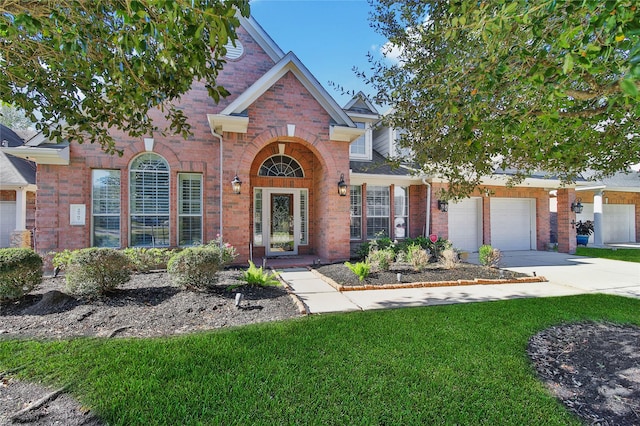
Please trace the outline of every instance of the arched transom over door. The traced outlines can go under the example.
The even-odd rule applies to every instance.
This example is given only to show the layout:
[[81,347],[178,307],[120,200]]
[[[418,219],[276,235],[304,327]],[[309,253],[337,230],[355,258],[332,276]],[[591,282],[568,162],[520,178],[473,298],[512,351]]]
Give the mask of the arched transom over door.
[[[297,254],[299,245],[308,245],[308,192],[307,188],[289,187],[263,187],[254,187],[254,243],[258,246],[264,245],[266,254],[270,256]],[[294,179],[305,178],[305,173],[299,162],[287,155],[279,154],[267,158],[261,165],[258,171],[258,176],[279,178]]]

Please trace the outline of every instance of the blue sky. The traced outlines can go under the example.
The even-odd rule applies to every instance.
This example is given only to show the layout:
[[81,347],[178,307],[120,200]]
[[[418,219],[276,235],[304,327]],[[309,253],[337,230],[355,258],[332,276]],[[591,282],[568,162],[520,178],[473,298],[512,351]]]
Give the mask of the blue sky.
[[371,52],[377,54],[386,40],[372,29],[368,18],[370,9],[368,0],[251,0],[251,10],[253,16],[285,53],[293,51],[341,107],[352,97],[340,93],[327,84],[331,80],[349,90],[371,92],[364,83],[352,70],[355,66],[368,72],[367,52]]

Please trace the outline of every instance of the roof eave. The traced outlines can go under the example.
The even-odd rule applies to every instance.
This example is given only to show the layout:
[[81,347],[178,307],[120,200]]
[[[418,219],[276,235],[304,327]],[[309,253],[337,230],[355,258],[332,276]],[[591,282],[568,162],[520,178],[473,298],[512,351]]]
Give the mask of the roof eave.
[[70,165],[70,150],[68,145],[58,148],[28,147],[27,146],[15,147],[4,147],[0,148],[2,152],[40,164],[65,165]]

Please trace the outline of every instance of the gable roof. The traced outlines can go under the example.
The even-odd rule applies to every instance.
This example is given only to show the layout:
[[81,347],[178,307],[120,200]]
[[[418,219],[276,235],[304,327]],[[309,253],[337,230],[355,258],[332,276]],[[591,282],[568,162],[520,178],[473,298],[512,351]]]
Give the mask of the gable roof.
[[[9,187],[18,187],[36,184],[36,167],[33,162],[0,152],[0,188],[6,189]],[[0,144],[3,148],[16,147],[22,146],[24,142],[17,134],[7,127],[0,124]]]
[[373,104],[363,92],[359,91],[358,93],[354,95],[352,99],[345,105],[344,110],[349,114],[359,114],[379,116],[380,115],[376,108]]
[[262,27],[252,16],[246,18],[238,14],[238,17],[240,22],[240,26],[246,30],[249,34],[267,54],[273,61],[275,63],[281,60],[285,55],[284,53],[277,44]]
[[218,114],[208,114],[208,120],[213,131],[219,130],[246,133],[249,119],[246,115],[246,109],[290,71],[330,116],[332,121],[330,131],[333,140],[353,141],[363,133],[362,129],[358,129],[351,119],[330,95],[293,52],[289,52],[268,71],[223,110]]

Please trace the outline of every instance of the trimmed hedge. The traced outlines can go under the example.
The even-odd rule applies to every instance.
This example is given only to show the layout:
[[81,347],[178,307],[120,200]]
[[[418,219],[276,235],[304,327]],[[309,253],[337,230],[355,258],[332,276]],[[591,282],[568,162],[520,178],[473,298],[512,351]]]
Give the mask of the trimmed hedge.
[[70,260],[65,269],[66,283],[66,290],[75,295],[91,297],[102,295],[129,281],[131,276],[131,268],[129,259],[122,252],[109,248],[87,248],[73,251]]
[[42,267],[43,263],[42,259],[37,253],[30,249],[24,248],[5,248],[0,250],[0,301],[16,300],[21,298],[36,288],[41,284],[43,274]]

